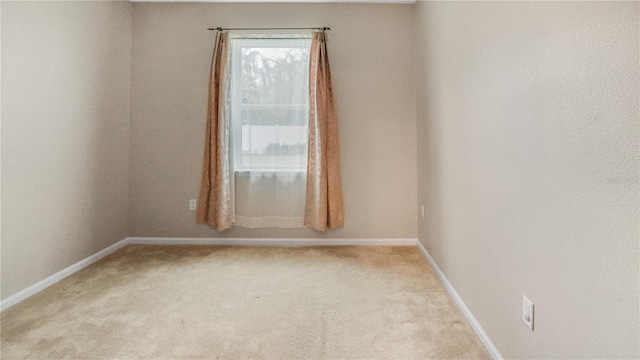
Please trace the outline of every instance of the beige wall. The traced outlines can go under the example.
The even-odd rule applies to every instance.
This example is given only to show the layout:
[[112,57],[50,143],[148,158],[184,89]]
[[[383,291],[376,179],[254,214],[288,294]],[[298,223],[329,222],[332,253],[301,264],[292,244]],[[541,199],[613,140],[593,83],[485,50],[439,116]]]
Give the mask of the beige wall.
[[2,2],[1,6],[2,40],[2,197],[1,290],[4,298],[126,237],[128,232],[129,128],[131,21],[130,3],[80,2]]
[[[415,5],[291,4],[171,4],[80,2],[59,3],[2,2],[2,211],[1,232],[2,299],[127,236],[219,237],[313,237],[312,230],[234,230],[220,234],[195,224],[187,202],[198,195],[208,73],[213,37],[207,26],[332,26],[329,46],[341,125],[347,226],[323,236],[346,238],[404,238],[418,235],[503,355],[508,358],[639,357],[638,348],[638,151],[639,3],[592,2],[498,3],[419,2]],[[536,331],[531,333],[519,318],[523,293],[536,303]],[[426,219],[416,218],[416,200],[426,206]]]
[[318,237],[313,230],[249,230],[237,228],[220,234],[204,225],[194,224],[194,212],[188,210],[188,200],[197,197],[201,172],[206,111],[207,86],[214,35],[206,27],[217,26],[255,27],[260,26],[294,27],[330,26],[329,48],[342,142],[342,163],[345,200],[345,228],[325,233],[325,237],[352,238],[416,238],[416,157],[413,5],[335,4],[198,4],[194,3],[166,4],[135,3],[133,7],[132,112],[131,131],[131,219],[133,236],[196,237]]
[[[639,10],[640,3],[586,2],[450,2],[419,2],[417,6],[418,132],[418,204],[427,204],[427,218],[418,222],[419,237],[505,358],[639,358],[638,304],[638,188]],[[535,332],[531,332],[520,319],[522,295],[527,295],[536,305]]]

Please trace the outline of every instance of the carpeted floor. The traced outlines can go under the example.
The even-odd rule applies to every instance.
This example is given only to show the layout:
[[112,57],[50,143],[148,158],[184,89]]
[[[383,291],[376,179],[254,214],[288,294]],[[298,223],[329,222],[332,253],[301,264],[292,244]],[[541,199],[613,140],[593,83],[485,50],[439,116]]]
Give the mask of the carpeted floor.
[[133,358],[160,359],[409,359],[489,358],[488,354],[452,301],[420,252],[414,247],[264,247],[130,245],[2,313],[0,358],[57,359]]

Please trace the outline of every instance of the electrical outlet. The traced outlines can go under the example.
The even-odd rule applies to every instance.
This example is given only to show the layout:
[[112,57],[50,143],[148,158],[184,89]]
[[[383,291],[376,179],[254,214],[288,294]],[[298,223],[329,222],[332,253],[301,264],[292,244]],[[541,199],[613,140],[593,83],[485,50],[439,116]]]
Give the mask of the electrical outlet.
[[421,206],[421,217],[424,218],[425,216],[425,207],[423,203]]
[[534,329],[534,305],[527,297],[523,295],[522,315],[522,319],[525,324],[533,331]]
[[194,211],[192,210],[196,210],[196,199],[191,199],[189,202],[189,210]]

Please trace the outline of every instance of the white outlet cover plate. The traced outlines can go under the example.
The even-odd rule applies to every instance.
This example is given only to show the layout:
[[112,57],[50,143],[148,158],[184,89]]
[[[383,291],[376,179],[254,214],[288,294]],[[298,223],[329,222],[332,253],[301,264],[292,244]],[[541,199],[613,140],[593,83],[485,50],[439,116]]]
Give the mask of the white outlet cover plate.
[[523,296],[522,315],[522,319],[525,324],[533,331],[534,329],[534,304],[525,296]]

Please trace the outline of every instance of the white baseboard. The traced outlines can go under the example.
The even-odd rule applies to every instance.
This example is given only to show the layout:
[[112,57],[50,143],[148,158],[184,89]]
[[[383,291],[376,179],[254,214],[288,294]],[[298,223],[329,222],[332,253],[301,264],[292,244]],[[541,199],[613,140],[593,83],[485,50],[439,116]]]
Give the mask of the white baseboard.
[[481,341],[493,359],[500,360],[504,359],[497,348],[483,329],[470,310],[466,305],[453,286],[448,280],[435,261],[419,241],[415,244],[422,253],[436,273],[461,312],[469,323],[474,331]]
[[0,312],[22,301],[39,292],[101,259],[110,254],[123,247],[128,243],[128,239],[124,239],[84,259],[48,277],[12,295],[4,299],[0,303]]
[[282,238],[270,239],[244,238],[165,238],[143,237],[128,237],[58,272],[0,301],[0,312],[22,301],[86,267],[112,253],[128,244],[187,245],[225,245],[248,246],[361,246],[413,246],[417,245],[417,239],[408,238],[392,239],[317,239],[309,238],[287,239]]
[[225,245],[248,246],[415,246],[418,240],[414,238],[383,239],[333,239],[311,238],[267,238],[263,239],[257,238],[176,238],[132,237],[128,239],[128,243],[133,244],[177,245]]

